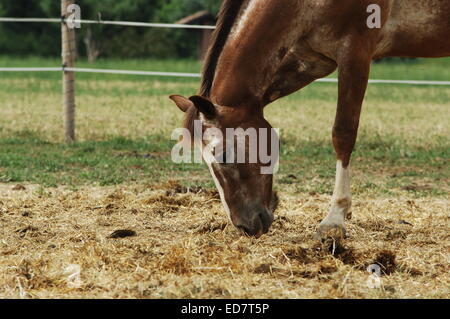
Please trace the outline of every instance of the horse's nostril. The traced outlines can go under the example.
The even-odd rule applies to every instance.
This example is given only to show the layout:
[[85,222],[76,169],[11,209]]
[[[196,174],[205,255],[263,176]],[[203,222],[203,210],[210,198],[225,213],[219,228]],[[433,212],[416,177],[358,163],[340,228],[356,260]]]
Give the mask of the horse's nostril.
[[261,219],[263,230],[264,233],[267,233],[274,219],[272,214],[270,212],[266,211],[259,214],[260,219]]
[[241,218],[239,222],[235,224],[236,227],[248,236],[252,236],[258,238],[262,235],[268,232],[271,225],[273,221],[273,214],[269,211],[265,209],[261,209],[252,213],[250,218]]

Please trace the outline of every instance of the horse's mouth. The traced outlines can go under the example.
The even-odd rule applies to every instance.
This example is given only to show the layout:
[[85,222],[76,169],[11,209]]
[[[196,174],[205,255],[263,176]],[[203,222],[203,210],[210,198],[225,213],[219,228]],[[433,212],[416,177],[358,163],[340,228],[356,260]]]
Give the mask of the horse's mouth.
[[247,229],[244,227],[237,227],[244,231],[244,233],[253,237],[258,238],[264,234],[268,233],[273,222],[274,218],[274,213],[278,206],[279,202],[279,198],[277,192],[272,192],[271,202],[268,209],[258,215],[258,227],[254,229]]
[[236,225],[236,227],[242,231],[245,235],[253,237],[258,238],[264,234],[269,233],[268,232],[273,221],[273,214],[266,210],[260,213],[251,223],[243,224]]
[[279,203],[279,199],[278,195],[276,191],[275,190],[272,194],[272,196],[269,209],[270,211],[270,212],[274,213],[278,207]]

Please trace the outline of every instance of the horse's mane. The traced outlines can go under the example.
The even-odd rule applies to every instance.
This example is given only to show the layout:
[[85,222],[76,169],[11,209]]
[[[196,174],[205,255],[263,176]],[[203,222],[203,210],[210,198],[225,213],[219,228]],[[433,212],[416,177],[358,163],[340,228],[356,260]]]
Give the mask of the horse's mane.
[[[247,0],[224,0],[218,15],[218,20],[216,28],[212,36],[211,43],[212,43],[208,51],[205,61],[202,74],[202,82],[199,94],[204,97],[209,97],[213,83],[217,64],[223,48],[230,34],[234,24],[239,14],[242,4]],[[186,112],[184,120],[184,127],[188,129],[193,137],[194,134],[194,122],[198,117],[199,113],[196,107],[191,107]]]
[[218,20],[216,28],[212,36],[211,44],[204,64],[202,82],[200,92],[200,96],[209,97],[213,83],[217,64],[223,48],[230,34],[234,24],[239,14],[241,7],[245,0],[224,0],[221,7],[218,17]]

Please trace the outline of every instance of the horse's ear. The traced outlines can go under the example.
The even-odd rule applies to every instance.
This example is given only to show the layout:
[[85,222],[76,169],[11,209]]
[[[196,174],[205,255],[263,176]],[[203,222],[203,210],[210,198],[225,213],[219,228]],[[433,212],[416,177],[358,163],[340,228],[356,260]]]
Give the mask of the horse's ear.
[[196,95],[189,98],[189,99],[194,105],[206,118],[211,120],[211,119],[215,118],[216,114],[216,109],[214,105],[210,100],[206,98],[201,96]]
[[194,103],[190,100],[182,96],[178,95],[172,95],[169,97],[172,101],[176,102],[175,103],[181,111],[186,112],[189,108],[194,106]]

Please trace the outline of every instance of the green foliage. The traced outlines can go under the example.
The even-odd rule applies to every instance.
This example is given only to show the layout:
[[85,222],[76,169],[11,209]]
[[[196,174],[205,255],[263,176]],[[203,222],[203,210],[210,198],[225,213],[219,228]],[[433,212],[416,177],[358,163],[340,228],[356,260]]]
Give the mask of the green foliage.
[[[102,25],[83,25],[82,29],[77,31],[77,46],[79,56],[87,56],[87,43],[98,49],[100,57],[132,58],[141,57],[174,57],[196,57],[197,53],[200,31],[177,30],[108,26]],[[111,20],[173,23],[182,18],[202,10],[207,10],[213,14],[217,13],[222,0],[77,0],[76,4],[80,5],[83,19],[97,19],[100,15],[102,20]],[[59,24],[41,23],[0,23],[0,50],[1,54],[19,55],[58,56],[60,55],[60,28]],[[31,1],[27,0],[0,0],[0,15],[7,17],[60,17],[60,1],[50,0]]]
[[158,17],[160,20],[160,22],[165,22],[169,23],[180,19],[188,15],[202,10],[206,10],[214,14],[218,13],[222,0],[168,0],[162,5],[158,11]]
[[[25,54],[31,52],[35,52],[41,55],[55,55],[55,40],[59,35],[59,27],[55,24],[45,24],[13,23],[0,23],[0,52],[7,54]],[[0,12],[2,16],[13,17],[47,17],[46,13],[37,1],[21,0],[16,0],[12,1],[6,0],[1,0]]]

